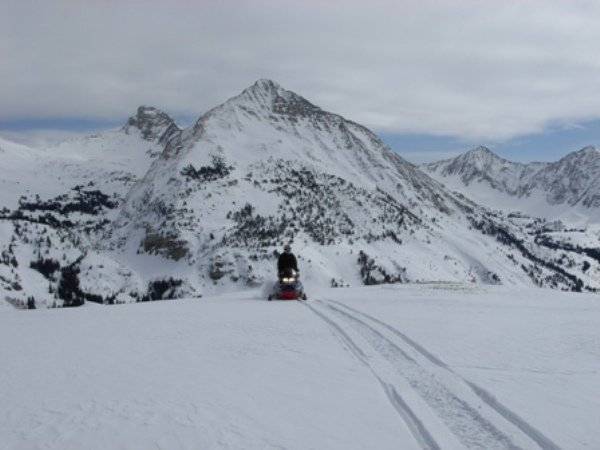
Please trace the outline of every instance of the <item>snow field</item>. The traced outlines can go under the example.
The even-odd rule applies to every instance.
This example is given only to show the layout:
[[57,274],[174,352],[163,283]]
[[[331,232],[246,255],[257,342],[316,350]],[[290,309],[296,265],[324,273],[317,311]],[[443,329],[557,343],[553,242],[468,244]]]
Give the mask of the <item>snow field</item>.
[[571,294],[541,289],[473,288],[463,284],[437,284],[329,289],[313,292],[308,303],[263,301],[258,290],[199,299],[110,306],[90,305],[75,309],[22,311],[4,310],[0,316],[0,357],[9,369],[0,373],[1,449],[152,448],[178,449],[207,448],[461,448],[588,449],[600,446],[597,434],[600,403],[594,393],[599,391],[600,304],[596,295]]
[[373,441],[384,448],[418,448],[412,441],[407,427],[395,414],[378,386],[372,383],[370,374],[341,348],[326,326],[298,303],[272,303],[238,295],[213,299],[151,303],[147,308],[141,305],[121,305],[108,309],[96,305],[70,310],[36,310],[29,313],[14,311],[2,315],[1,335],[4,343],[0,356],[11,369],[0,374],[0,397],[3,405],[0,432],[2,449],[54,448],[59,449],[122,449],[276,448],[368,448]]

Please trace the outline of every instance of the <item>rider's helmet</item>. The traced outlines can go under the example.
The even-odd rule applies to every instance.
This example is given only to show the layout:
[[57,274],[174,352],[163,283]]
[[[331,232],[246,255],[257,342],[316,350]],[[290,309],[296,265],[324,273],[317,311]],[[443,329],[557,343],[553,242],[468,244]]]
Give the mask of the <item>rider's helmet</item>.
[[285,244],[284,247],[284,252],[286,253],[290,253],[291,251],[291,246],[289,244]]

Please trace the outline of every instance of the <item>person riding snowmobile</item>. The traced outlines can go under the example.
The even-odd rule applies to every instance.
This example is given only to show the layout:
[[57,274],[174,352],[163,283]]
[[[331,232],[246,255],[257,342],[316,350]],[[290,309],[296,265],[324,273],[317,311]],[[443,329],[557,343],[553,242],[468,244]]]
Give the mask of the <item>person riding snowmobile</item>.
[[278,273],[280,278],[283,273],[291,269],[299,273],[298,267],[297,260],[295,256],[291,251],[291,247],[288,243],[284,247],[284,252],[279,256],[278,263]]
[[298,278],[299,274],[297,260],[291,250],[290,245],[285,245],[283,253],[279,256],[277,265],[279,282],[275,283],[273,292],[269,294],[267,300],[271,300],[275,299],[282,300],[307,300],[307,296],[305,292],[302,284]]
[[277,270],[279,277],[279,281],[273,287],[273,293],[269,294],[266,300],[307,300],[303,285],[298,278],[300,274],[298,270],[298,262],[295,257],[289,244],[286,244],[283,248],[283,252],[277,261]]

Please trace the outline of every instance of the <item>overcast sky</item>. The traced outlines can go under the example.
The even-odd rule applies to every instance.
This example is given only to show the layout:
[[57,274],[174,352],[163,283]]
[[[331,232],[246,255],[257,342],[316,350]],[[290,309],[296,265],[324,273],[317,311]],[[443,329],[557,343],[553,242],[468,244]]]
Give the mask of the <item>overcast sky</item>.
[[185,123],[261,78],[271,78],[322,107],[369,126],[397,148],[418,158],[421,151],[442,156],[481,143],[512,151],[515,158],[547,159],[585,143],[600,144],[600,1],[457,1],[324,1],[171,1],[112,1],[88,0],[52,1],[0,0],[0,130],[12,135],[69,132],[112,126],[123,121],[141,104],[158,106]]

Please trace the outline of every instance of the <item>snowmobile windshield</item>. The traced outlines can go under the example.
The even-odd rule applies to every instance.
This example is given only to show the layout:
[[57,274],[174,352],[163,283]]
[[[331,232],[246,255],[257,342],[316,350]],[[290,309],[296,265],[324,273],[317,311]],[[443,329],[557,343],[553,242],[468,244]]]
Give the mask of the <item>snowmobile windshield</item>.
[[281,272],[281,276],[285,278],[292,278],[296,276],[296,273],[294,269],[290,268],[286,268]]

